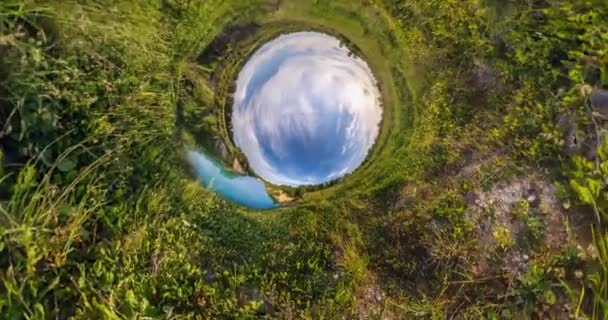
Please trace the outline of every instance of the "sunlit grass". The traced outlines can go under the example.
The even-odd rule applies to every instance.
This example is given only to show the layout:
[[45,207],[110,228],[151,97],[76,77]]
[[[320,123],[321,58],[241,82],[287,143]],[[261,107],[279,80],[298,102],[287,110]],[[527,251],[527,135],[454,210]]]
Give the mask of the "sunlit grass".
[[[216,1],[57,1],[9,0],[0,2],[0,134],[2,167],[0,171],[0,318],[59,319],[192,318],[339,318],[358,315],[364,302],[378,307],[393,318],[528,318],[546,309],[568,306],[572,315],[600,320],[608,313],[605,155],[593,161],[575,160],[560,152],[560,138],[554,122],[563,111],[578,114],[580,132],[591,124],[576,86],[581,83],[600,85],[606,72],[604,31],[608,8],[599,3],[591,10],[581,1],[558,1],[539,10],[533,3],[515,4],[498,16],[498,7],[483,1]],[[199,142],[178,130],[180,102],[194,119],[186,125],[219,126],[222,118],[206,112],[221,98],[230,95],[230,82],[248,52],[279,32],[313,25],[348,38],[374,70],[382,88],[385,109],[384,130],[367,162],[343,183],[309,193],[298,206],[267,212],[254,212],[226,202],[188,178],[181,156],[182,144]],[[526,172],[531,167],[562,183],[561,202],[594,224],[593,248],[586,259],[579,250],[552,252],[541,246],[532,250],[525,271],[495,269],[481,275],[473,269],[481,256],[502,267],[510,250],[522,249],[504,226],[491,224],[490,239],[476,239],[466,195]],[[200,65],[198,55],[228,27],[254,21],[270,28],[234,55],[223,54],[217,65]],[[503,84],[489,93],[480,91],[470,78],[475,59],[489,64]],[[467,177],[460,171],[466,149],[487,156],[501,155]],[[225,88],[219,93],[209,80],[216,67],[225,68]],[[476,252],[480,240],[495,242],[492,252]],[[380,302],[361,293],[368,286],[383,294]],[[552,22],[538,24],[537,14]]]

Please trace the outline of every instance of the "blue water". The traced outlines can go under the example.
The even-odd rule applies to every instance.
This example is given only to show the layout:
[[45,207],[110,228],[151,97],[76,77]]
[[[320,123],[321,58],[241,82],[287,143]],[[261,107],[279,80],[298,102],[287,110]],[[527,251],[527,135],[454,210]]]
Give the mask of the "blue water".
[[257,179],[249,176],[239,175],[226,171],[222,165],[207,155],[203,153],[195,151],[188,151],[187,156],[190,163],[194,169],[197,177],[202,184],[224,198],[244,206],[259,210],[276,208],[278,205],[270,196],[267,192],[263,183]]

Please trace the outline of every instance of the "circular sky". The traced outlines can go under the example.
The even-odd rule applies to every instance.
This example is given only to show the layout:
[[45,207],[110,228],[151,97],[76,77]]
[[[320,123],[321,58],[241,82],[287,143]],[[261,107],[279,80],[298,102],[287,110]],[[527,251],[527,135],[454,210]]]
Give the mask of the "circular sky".
[[251,56],[238,76],[232,115],[233,132],[236,145],[243,151],[255,173],[272,184],[293,186],[322,184],[339,178],[355,170],[364,160],[378,134],[382,111],[377,83],[368,65],[349,51],[338,39],[319,32],[298,32],[280,36],[267,43]]

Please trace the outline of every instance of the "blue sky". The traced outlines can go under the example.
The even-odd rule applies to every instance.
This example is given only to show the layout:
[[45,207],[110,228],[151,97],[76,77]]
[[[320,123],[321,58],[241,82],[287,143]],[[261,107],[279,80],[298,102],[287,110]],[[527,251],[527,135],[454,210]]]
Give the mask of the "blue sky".
[[375,79],[366,63],[357,57],[349,57],[348,49],[340,45],[339,40],[325,34],[313,32],[299,32],[278,37],[261,47],[244,66],[237,80],[232,117],[234,139],[238,147],[243,151],[256,174],[273,184],[294,186],[319,184],[337,179],[355,170],[363,161],[378,134],[382,111],[380,104],[380,96]]

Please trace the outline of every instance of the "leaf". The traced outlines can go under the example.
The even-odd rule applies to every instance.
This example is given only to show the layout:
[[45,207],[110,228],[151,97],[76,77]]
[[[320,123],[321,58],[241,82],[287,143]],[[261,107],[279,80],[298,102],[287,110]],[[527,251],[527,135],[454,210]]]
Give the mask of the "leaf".
[[588,178],[587,180],[587,184],[591,192],[591,193],[594,197],[598,197],[600,193],[601,187],[601,180],[591,179]]
[[553,305],[557,302],[557,298],[555,294],[552,290],[548,289],[550,290],[545,291],[544,294],[544,298],[547,304],[548,303],[549,305]]
[[68,172],[76,168],[77,164],[77,162],[76,160],[64,159],[57,165],[57,168],[62,172]]
[[45,312],[44,308],[40,303],[36,303],[34,306],[34,313],[31,319],[45,319]]
[[50,283],[45,290],[44,289],[40,295],[40,297],[44,297],[46,294],[52,290],[59,284],[60,278],[59,276],[56,276]]
[[117,319],[116,320],[120,319],[116,314],[109,306],[99,303],[94,303],[94,307],[103,317],[103,319],[113,320]]
[[573,180],[570,183],[572,187],[575,190],[578,195],[580,200],[587,204],[591,204],[595,201],[594,200],[592,193],[590,189],[581,185],[577,182]]

